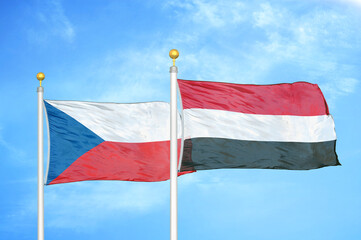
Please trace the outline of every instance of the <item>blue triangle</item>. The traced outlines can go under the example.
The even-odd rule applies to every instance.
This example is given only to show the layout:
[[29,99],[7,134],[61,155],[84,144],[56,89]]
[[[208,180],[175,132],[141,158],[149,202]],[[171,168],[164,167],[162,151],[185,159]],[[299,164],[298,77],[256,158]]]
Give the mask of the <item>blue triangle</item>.
[[56,178],[74,162],[81,156],[104,141],[104,140],[97,135],[82,124],[62,111],[56,108],[50,104],[44,101],[47,113],[49,123],[50,141],[50,156],[48,174],[46,184],[48,184]]

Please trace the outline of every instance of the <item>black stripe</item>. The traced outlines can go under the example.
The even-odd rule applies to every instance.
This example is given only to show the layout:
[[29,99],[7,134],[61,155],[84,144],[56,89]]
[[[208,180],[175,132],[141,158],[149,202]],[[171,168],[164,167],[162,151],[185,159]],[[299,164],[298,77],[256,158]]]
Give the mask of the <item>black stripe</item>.
[[336,140],[332,141],[312,143],[286,142],[247,141],[241,140],[235,140],[219,138],[194,138],[185,140],[184,145],[184,152],[182,162],[181,171],[188,171],[214,169],[227,168],[248,168],[273,169],[306,170],[319,168],[327,166],[333,166],[340,165],[337,155],[335,151]]

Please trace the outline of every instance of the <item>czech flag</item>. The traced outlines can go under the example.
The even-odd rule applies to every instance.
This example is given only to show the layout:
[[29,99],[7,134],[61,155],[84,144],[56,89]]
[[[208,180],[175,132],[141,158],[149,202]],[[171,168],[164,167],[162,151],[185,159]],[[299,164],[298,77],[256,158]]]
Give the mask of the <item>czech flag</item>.
[[[44,100],[47,115],[50,138],[49,162],[46,185],[87,180],[109,180],[142,181],[146,182],[161,181],[169,179],[170,171],[170,105],[165,102],[152,102],[128,104],[84,102],[76,101],[58,101]],[[181,128],[177,131],[181,134]],[[178,148],[180,150],[180,139]]]

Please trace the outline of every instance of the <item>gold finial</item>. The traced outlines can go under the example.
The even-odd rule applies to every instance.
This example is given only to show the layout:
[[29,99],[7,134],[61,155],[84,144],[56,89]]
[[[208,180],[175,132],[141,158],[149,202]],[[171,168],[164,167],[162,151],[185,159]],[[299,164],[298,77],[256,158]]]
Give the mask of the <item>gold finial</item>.
[[178,58],[179,54],[178,50],[174,49],[172,49],[171,51],[170,49],[169,55],[173,60],[173,66],[175,66],[175,59]]
[[42,82],[45,78],[45,74],[41,72],[39,72],[36,76],[37,78],[40,82],[40,87]]

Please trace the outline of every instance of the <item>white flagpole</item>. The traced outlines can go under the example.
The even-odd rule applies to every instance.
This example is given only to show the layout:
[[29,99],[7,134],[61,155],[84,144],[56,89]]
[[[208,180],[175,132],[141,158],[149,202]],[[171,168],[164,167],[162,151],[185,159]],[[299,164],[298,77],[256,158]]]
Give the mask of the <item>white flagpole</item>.
[[40,85],[37,89],[38,97],[38,240],[44,240],[44,178],[43,165],[44,161],[43,144],[43,96],[44,90],[41,84],[45,77],[44,73],[39,72],[36,77],[40,81]]
[[178,69],[175,65],[175,59],[179,56],[179,52],[175,49],[173,49],[169,52],[169,56],[173,59],[173,66],[170,67],[170,78],[171,84],[170,105],[170,124],[171,128],[170,144],[170,240],[177,240],[178,235],[177,226],[178,226],[177,221],[178,220],[177,213],[177,177],[178,173],[177,152],[177,75]]

